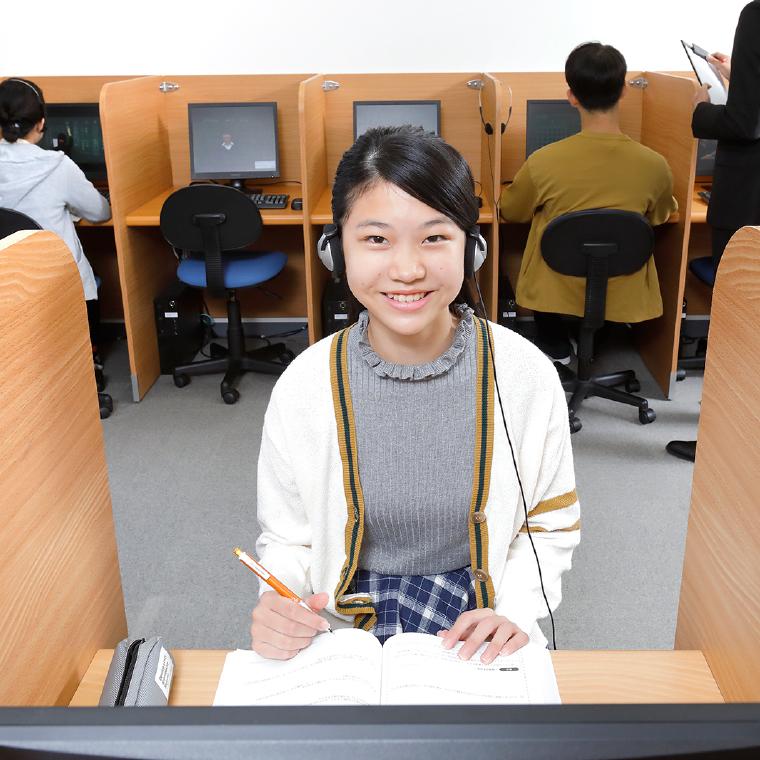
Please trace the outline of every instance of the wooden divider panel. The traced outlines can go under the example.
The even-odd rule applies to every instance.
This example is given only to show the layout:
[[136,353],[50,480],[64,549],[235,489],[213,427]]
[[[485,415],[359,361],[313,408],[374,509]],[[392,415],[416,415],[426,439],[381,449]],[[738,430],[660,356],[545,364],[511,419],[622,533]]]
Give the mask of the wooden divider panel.
[[663,299],[663,317],[637,325],[635,331],[638,347],[642,357],[666,396],[670,396],[671,388],[675,380],[690,224],[690,216],[695,170],[696,144],[691,132],[694,84],[691,80],[666,74],[645,72],[643,76],[648,83],[644,93],[641,142],[664,156],[672,170],[674,182],[674,195],[679,205],[678,223],[662,225],[656,232],[655,261]]
[[760,701],[760,656],[757,649],[760,624],[760,509],[757,492],[758,463],[760,459],[760,331],[760,227],[745,227],[733,237],[722,259],[713,294],[709,349],[706,362],[695,467],[675,644],[678,649],[701,648],[726,701]]
[[154,231],[127,227],[126,218],[129,211],[171,186],[172,180],[167,131],[164,115],[166,97],[159,89],[161,77],[145,77],[105,85],[101,94],[100,109],[110,190],[131,371],[134,400],[139,400],[156,380],[160,371],[153,301],[174,275],[176,264],[165,243]]
[[97,650],[115,645],[127,633],[103,441],[86,314],[79,275],[67,246],[50,232],[17,233],[0,242],[0,455],[0,666],[0,705],[67,705]]
[[325,124],[325,93],[322,87],[325,77],[317,74],[299,85],[299,121],[301,174],[303,183],[305,264],[307,309],[309,342],[313,343],[322,336],[321,303],[322,292],[329,275],[316,256],[316,243],[318,239],[319,228],[311,224],[311,213],[327,189],[332,178],[327,175],[327,162]]
[[[481,74],[483,85],[481,92],[481,101],[483,120],[481,124],[481,182],[480,186],[483,208],[491,211],[494,222],[481,230],[487,242],[489,255],[478,274],[479,284],[488,316],[495,321],[497,317],[499,248],[498,201],[500,185],[501,145],[501,124],[505,122],[506,118],[503,112],[503,96],[501,82],[489,74]],[[487,134],[486,124],[491,126],[491,135]]]
[[[125,80],[131,78],[127,75],[119,76],[30,76],[18,75],[22,78],[28,79],[38,85],[42,90],[46,103],[98,103],[102,87],[108,83]],[[0,77],[1,81],[6,77]]]

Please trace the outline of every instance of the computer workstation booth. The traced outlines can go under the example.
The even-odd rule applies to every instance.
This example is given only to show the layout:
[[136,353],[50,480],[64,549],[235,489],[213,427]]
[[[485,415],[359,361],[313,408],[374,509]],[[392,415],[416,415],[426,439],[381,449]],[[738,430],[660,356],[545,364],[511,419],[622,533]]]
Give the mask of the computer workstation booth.
[[[654,72],[629,72],[626,77],[627,87],[620,104],[621,130],[633,139],[663,155],[671,168],[679,211],[656,230],[655,259],[662,296],[664,313],[660,318],[634,326],[634,334],[639,352],[666,397],[671,395],[675,378],[692,204],[696,142],[691,136],[694,84],[689,78]],[[567,84],[562,72],[524,73],[501,72],[493,75],[502,85],[508,124],[502,137],[500,170],[502,186],[512,180],[532,149],[577,130],[579,124],[563,104],[566,100]],[[530,225],[502,224],[499,272],[515,287],[522,257]],[[527,130],[529,111],[531,116],[531,131]]]
[[[232,155],[242,148],[252,150],[243,133],[229,124],[242,125],[252,118],[250,111],[229,114],[241,104],[273,104],[276,111],[275,157],[268,157],[237,179],[267,194],[287,194],[291,200],[302,196],[298,130],[298,86],[304,75],[241,76],[166,76],[110,84],[104,87],[101,98],[107,161],[112,176],[111,191],[134,401],[141,399],[158,377],[160,370],[153,301],[176,277],[177,260],[160,233],[159,220],[162,205],[173,190],[188,185],[193,177],[192,162],[199,163],[195,171],[197,181],[209,181],[215,176],[228,181],[235,174]],[[243,319],[305,318],[306,312],[303,212],[289,206],[279,209],[262,209],[264,228],[256,248],[284,251],[289,259],[284,271],[263,288],[239,291]],[[189,108],[192,103],[206,105],[196,122],[195,152],[191,154]],[[226,315],[224,299],[205,298],[211,315],[223,321]],[[203,163],[212,144],[223,153],[220,160]],[[223,143],[236,143],[229,150]]]
[[440,135],[463,155],[472,170],[481,206],[479,221],[480,230],[488,245],[489,255],[477,276],[489,318],[496,318],[498,232],[495,219],[501,145],[498,139],[501,102],[501,84],[488,73],[386,74],[339,74],[317,75],[303,82],[300,87],[301,148],[304,197],[304,236],[307,254],[307,292],[310,342],[324,336],[320,306],[330,275],[317,259],[316,246],[324,225],[333,223],[331,207],[332,181],[340,158],[353,142],[360,129],[379,123],[389,124],[409,118],[424,128],[431,128],[438,122]]
[[[470,722],[479,729],[462,729],[459,738],[477,742],[483,732],[529,722],[536,737],[544,736],[544,724],[574,722],[573,705],[626,703],[616,714],[599,707],[585,717],[591,722],[621,722],[686,723],[706,743],[716,735],[705,736],[699,723],[720,715],[738,720],[736,728],[758,725],[758,709],[701,711],[693,703],[760,702],[760,662],[755,636],[760,615],[760,577],[755,559],[760,548],[760,532],[752,528],[756,504],[753,462],[760,456],[760,421],[754,411],[760,402],[755,362],[745,359],[760,356],[760,336],[754,326],[760,318],[760,228],[745,228],[736,235],[724,257],[713,305],[712,348],[707,362],[696,464],[674,651],[559,651],[551,653],[564,706],[551,708],[467,707],[461,714],[427,711],[369,707],[334,710],[331,717],[315,708],[246,708],[245,715],[231,707],[196,715],[201,720],[186,741],[230,737],[230,722],[268,727],[260,734],[281,742],[293,737],[291,723],[328,726],[351,720],[351,742],[375,742],[397,730],[419,739],[430,727],[423,715],[444,726]],[[79,293],[78,275],[64,244],[50,233],[40,231],[13,235],[0,243],[0,319],[11,328],[0,333],[0,349],[11,354],[16,344],[42,346],[45,368],[25,363],[6,378],[9,403],[0,407],[0,427],[14,432],[0,440],[0,480],[8,497],[0,502],[0,519],[10,529],[0,533],[0,553],[9,560],[0,565],[0,592],[4,613],[0,621],[0,705],[6,707],[95,706],[114,644],[127,633],[102,436],[94,394],[85,311]],[[190,719],[167,708],[110,709],[86,713],[0,710],[0,743],[22,736],[77,739],[78,725],[99,725],[103,742],[135,725],[130,737],[146,739],[139,724],[161,725]],[[210,705],[226,653],[212,650],[174,650],[176,668],[169,705]],[[684,707],[637,712],[631,705],[677,703]],[[298,734],[304,741],[328,739],[320,728],[319,735]],[[51,457],[50,440],[69,442]],[[67,321],[54,318],[61,309],[72,316]],[[724,519],[729,504],[733,519]],[[331,736],[347,736],[337,728]]]

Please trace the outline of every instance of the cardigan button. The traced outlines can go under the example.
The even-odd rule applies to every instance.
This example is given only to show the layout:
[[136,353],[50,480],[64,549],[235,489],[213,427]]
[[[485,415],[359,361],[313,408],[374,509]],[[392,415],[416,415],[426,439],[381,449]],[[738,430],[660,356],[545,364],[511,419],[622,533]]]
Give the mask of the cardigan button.
[[489,574],[485,571],[477,567],[473,572],[474,577],[480,582],[487,582],[489,579]]
[[481,524],[486,522],[486,514],[483,512],[476,512],[471,515],[471,519],[473,523],[477,524]]

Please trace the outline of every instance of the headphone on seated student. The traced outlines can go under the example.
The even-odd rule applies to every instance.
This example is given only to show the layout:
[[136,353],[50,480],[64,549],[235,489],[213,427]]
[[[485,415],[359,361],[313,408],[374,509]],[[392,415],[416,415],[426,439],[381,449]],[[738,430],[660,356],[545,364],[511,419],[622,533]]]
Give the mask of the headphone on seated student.
[[[337,224],[328,224],[324,226],[322,234],[317,244],[317,253],[322,263],[332,274],[335,279],[341,277],[345,272],[345,262],[340,229]],[[464,267],[464,278],[472,277],[478,271],[485,261],[487,256],[487,243],[481,234],[478,224],[466,231]]]

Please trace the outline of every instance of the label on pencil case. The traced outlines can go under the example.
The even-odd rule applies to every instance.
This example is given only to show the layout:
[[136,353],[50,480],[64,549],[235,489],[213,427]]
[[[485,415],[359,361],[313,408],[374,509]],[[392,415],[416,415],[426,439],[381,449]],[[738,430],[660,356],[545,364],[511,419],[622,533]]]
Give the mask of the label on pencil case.
[[169,654],[163,646],[161,648],[158,660],[157,670],[155,676],[155,681],[164,694],[168,701],[173,672],[174,664]]

